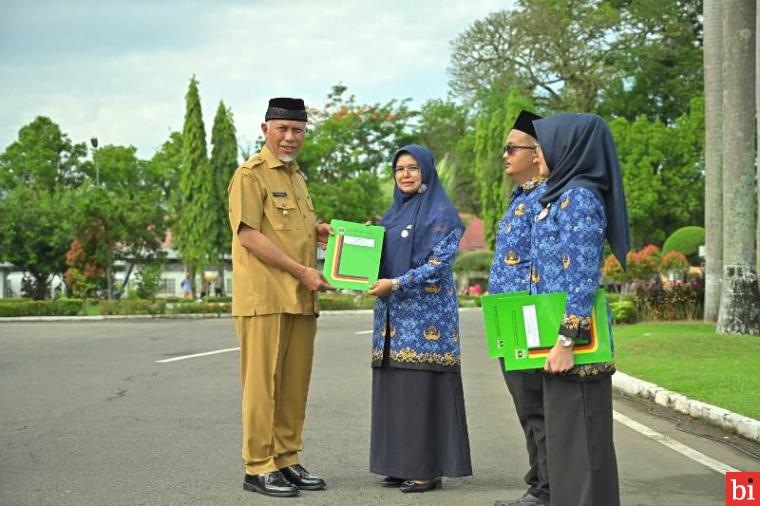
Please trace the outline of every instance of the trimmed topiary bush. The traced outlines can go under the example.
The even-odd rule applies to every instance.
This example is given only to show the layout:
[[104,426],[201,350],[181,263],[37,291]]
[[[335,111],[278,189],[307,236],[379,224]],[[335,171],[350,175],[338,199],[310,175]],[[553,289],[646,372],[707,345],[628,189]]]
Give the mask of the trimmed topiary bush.
[[690,263],[694,264],[698,264],[698,254],[699,246],[704,245],[705,239],[705,232],[704,228],[697,226],[687,226],[679,229],[672,233],[665,242],[662,251],[664,255],[672,251],[676,251],[681,253],[686,256]]
[[614,323],[636,323],[638,320],[638,315],[636,305],[631,301],[622,300],[624,301],[610,302],[609,305]]
[[476,250],[460,254],[456,259],[453,265],[453,272],[478,272],[489,271],[493,258],[493,252],[489,250]]

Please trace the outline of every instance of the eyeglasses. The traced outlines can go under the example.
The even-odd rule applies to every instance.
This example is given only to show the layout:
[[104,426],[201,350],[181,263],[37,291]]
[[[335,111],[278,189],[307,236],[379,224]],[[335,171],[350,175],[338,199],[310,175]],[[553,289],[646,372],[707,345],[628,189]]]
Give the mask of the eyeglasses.
[[522,145],[508,144],[503,147],[503,152],[510,156],[514,154],[516,150],[521,149],[530,149],[535,150],[540,146],[536,145],[530,145],[532,146]]
[[410,175],[415,175],[420,172],[420,167],[416,165],[410,165],[406,166],[398,166],[394,167],[394,174],[399,175],[405,172]]

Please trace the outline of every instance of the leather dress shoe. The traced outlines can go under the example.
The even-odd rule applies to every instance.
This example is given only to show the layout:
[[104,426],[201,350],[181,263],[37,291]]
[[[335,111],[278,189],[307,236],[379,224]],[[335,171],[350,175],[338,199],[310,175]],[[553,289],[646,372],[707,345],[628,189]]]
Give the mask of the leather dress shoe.
[[547,502],[527,492],[524,496],[519,499],[515,500],[503,501],[499,500],[494,503],[494,506],[551,506]]
[[413,480],[408,480],[403,482],[400,487],[401,492],[406,493],[410,493],[423,492],[437,488],[442,488],[442,481],[440,477],[425,481],[421,483],[418,483]]
[[310,475],[308,471],[299,464],[296,464],[280,469],[280,471],[285,478],[293,485],[302,490],[322,490],[326,488],[326,482],[321,478],[316,476]]
[[243,483],[243,489],[247,491],[256,492],[265,495],[275,497],[292,497],[300,495],[299,490],[292,484],[278,471],[253,475],[246,474]]
[[400,487],[405,480],[402,478],[398,478],[391,476],[386,476],[381,482],[381,486],[386,487]]

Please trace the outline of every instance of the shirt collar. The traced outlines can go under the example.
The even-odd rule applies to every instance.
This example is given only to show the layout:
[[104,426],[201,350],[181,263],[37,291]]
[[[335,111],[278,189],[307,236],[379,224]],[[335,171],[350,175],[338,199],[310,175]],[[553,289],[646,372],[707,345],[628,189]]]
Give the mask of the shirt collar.
[[547,180],[547,178],[542,176],[536,176],[519,186],[526,195],[530,193]]
[[286,163],[277,158],[265,144],[261,149],[260,154],[266,163],[268,168],[273,169],[285,168],[293,172],[298,171],[298,166],[295,161],[288,162]]

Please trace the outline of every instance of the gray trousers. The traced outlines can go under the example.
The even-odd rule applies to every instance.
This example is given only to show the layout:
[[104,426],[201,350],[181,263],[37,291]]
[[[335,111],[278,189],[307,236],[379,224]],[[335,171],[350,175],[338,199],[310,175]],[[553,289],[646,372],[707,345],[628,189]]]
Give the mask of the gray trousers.
[[611,376],[581,380],[572,376],[559,376],[545,375],[543,384],[549,480],[552,493],[551,506],[620,506],[618,475],[613,438]]
[[529,469],[524,478],[530,494],[541,499],[548,505],[550,500],[549,473],[547,459],[546,434],[544,415],[544,394],[543,390],[544,374],[542,370],[532,371],[518,371],[508,372],[504,370],[504,361],[501,357],[499,361],[504,379],[513,399],[517,415],[525,435],[529,464]]

